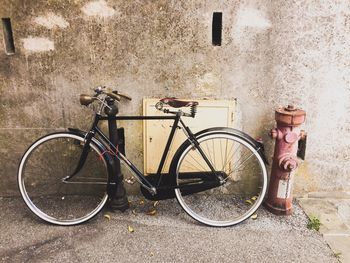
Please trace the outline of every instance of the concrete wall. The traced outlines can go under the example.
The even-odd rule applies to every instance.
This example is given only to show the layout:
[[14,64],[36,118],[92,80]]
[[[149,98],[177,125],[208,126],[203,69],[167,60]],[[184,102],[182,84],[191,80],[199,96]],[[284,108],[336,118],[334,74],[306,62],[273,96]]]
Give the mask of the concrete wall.
[[[188,98],[237,98],[237,127],[255,136],[262,136],[267,144],[267,154],[272,157],[273,143],[267,136],[268,130],[274,126],[274,107],[293,103],[307,111],[307,121],[304,128],[308,131],[307,160],[298,171],[295,191],[299,194],[307,191],[324,190],[350,190],[350,124],[349,120],[350,110],[350,8],[348,1],[307,0],[293,1],[224,0],[220,1],[167,1],[75,0],[63,1],[53,0],[47,1],[1,0],[0,17],[10,17],[13,25],[16,53],[11,56],[5,54],[3,45],[0,45],[0,168],[0,195],[16,195],[16,171],[20,156],[33,139],[49,131],[74,126],[87,129],[91,115],[90,111],[81,107],[78,102],[78,93],[88,93],[92,87],[99,85],[114,87],[131,95],[134,101],[122,105],[121,113],[141,114],[142,98],[172,96]],[[130,135],[127,147],[129,157],[142,167],[142,144],[141,123],[133,123],[125,126]],[[211,20],[213,11],[223,12],[223,46],[217,47],[211,45]]]

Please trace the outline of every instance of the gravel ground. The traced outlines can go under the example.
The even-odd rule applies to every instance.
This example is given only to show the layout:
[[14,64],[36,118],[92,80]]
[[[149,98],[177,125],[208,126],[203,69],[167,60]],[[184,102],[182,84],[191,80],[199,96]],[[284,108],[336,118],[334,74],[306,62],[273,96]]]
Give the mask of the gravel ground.
[[[294,215],[287,217],[278,217],[271,214],[263,208],[258,209],[258,218],[254,220],[250,219],[234,227],[222,228],[214,228],[201,225],[189,218],[182,210],[175,200],[161,201],[157,207],[157,212],[154,216],[145,214],[152,208],[152,202],[140,202],[141,198],[133,197],[131,209],[124,213],[104,210],[96,217],[87,223],[78,226],[68,227],[60,227],[47,224],[36,217],[26,207],[20,198],[0,198],[1,213],[0,218],[0,262],[7,262],[339,262],[336,258],[319,233],[312,230],[307,230],[307,218],[299,206],[295,204]],[[129,225],[133,228],[135,232],[128,232]],[[107,213],[111,218],[106,217]]]

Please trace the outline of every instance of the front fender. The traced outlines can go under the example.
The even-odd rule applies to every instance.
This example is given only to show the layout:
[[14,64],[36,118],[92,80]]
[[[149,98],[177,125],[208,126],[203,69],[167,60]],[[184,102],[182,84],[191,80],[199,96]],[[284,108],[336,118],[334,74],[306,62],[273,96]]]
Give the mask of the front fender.
[[[106,146],[101,142],[97,139],[93,137],[91,140],[99,149],[101,153],[106,153],[101,155],[104,159],[107,165],[108,179],[107,192],[109,196],[109,200],[110,199],[115,195],[117,183],[117,179],[115,167],[116,167],[114,158],[110,155],[108,150]],[[68,128],[69,132],[73,133],[77,135],[85,138],[87,134],[87,132],[76,128]]]

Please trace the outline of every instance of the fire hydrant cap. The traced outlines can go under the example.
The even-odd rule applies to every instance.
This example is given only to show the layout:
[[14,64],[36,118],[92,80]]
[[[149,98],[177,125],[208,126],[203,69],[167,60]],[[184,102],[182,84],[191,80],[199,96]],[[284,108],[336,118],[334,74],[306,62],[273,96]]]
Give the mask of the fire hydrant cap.
[[275,116],[276,122],[283,126],[298,126],[302,124],[305,120],[305,118],[306,114],[304,110],[295,108],[293,105],[288,105],[287,107],[283,107],[279,108],[275,111]]

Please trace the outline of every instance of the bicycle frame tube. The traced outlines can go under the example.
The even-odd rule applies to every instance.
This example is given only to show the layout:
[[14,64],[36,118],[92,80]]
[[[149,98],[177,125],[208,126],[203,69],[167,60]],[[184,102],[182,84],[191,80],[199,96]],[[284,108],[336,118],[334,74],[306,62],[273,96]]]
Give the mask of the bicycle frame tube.
[[[156,187],[150,183],[147,179],[145,175],[130,161],[123,154],[119,152],[117,148],[109,139],[98,127],[98,122],[102,120],[108,120],[108,117],[106,117],[96,114],[94,123],[90,131],[93,131],[94,135],[96,132],[102,139],[110,148],[122,162],[132,171],[142,185],[143,184],[147,189]],[[161,158],[157,172],[158,175],[161,175],[167,155],[174,137],[176,129],[179,127],[178,124],[180,120],[181,116],[179,113],[174,116],[116,116],[110,119],[115,120],[174,120],[174,122]]]
[[111,143],[107,136],[97,127],[95,127],[95,130],[97,134],[101,136],[101,137],[109,146],[114,155],[115,152],[116,157],[124,163],[135,175],[139,180],[141,184],[144,184],[148,187],[146,188],[150,188],[154,187],[146,178],[137,168],[137,167],[130,162],[122,153],[120,153],[115,145]]
[[[198,143],[195,136],[188,127],[184,123],[181,119],[181,115],[179,111],[179,113],[173,116],[114,116],[111,120],[174,120],[174,122],[161,158],[157,172],[157,176],[159,176],[159,180],[157,184],[158,185],[154,185],[147,180],[146,176],[130,161],[123,154],[119,152],[117,146],[113,144],[105,134],[99,129],[98,125],[99,121],[104,120],[108,120],[108,117],[106,117],[96,114],[91,128],[86,137],[87,146],[96,133],[99,135],[102,140],[109,148],[109,154],[115,154],[117,158],[123,162],[127,167],[136,177],[141,184],[152,193],[157,189],[154,187],[159,187],[162,178],[161,173],[163,169],[167,155],[174,137],[176,129],[179,128],[179,121],[182,127],[185,134],[191,142],[198,150],[208,165],[211,170],[215,173],[215,170]],[[81,168],[85,161],[87,153],[86,154],[87,149],[84,149],[83,151],[80,160],[77,169],[78,170]],[[69,179],[77,173],[75,172],[70,176],[66,178]]]
[[181,119],[180,120],[181,124],[185,130],[186,131],[185,134],[186,134],[188,138],[194,146],[195,147],[196,147],[200,154],[203,158],[213,173],[215,173],[215,169],[212,164],[209,160],[200,146],[195,136],[189,128],[189,127],[185,125]]

